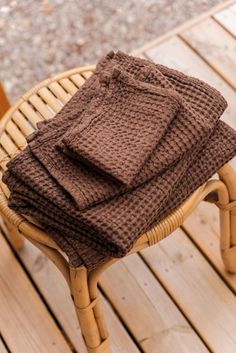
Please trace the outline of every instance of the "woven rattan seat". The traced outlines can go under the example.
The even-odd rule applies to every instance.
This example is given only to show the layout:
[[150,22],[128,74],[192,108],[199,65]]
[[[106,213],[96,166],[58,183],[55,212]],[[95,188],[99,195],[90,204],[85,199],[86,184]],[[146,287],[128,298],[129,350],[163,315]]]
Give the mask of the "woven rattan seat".
[[[83,266],[76,268],[70,265],[66,256],[52,239],[40,226],[34,219],[16,213],[8,208],[7,200],[10,192],[4,183],[0,180],[0,211],[8,229],[8,236],[16,248],[22,248],[24,236],[29,240],[50,258],[63,274],[69,285],[83,335],[88,351],[92,353],[109,352],[109,334],[105,324],[102,305],[97,288],[99,277],[103,271],[120,259],[116,257],[101,265],[96,269],[89,271]],[[0,168],[1,175],[6,168],[6,164],[12,157],[26,146],[26,136],[32,133],[36,128],[36,123],[42,120],[52,118],[68,101],[90,76],[96,66],[89,66],[68,71],[43,81],[25,94],[5,113],[0,122]],[[202,200],[214,202],[219,208],[221,236],[220,247],[223,261],[227,270],[236,273],[236,174],[232,167],[227,163],[218,172],[218,177],[212,178],[199,187],[185,202],[161,222],[146,233],[141,235],[127,256],[144,248],[155,244],[170,234],[181,225]]]

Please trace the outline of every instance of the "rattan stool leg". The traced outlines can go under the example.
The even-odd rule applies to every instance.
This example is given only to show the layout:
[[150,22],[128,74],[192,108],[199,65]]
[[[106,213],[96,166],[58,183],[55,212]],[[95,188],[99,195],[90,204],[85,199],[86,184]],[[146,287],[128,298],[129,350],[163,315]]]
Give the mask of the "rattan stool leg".
[[21,235],[16,227],[5,218],[3,218],[4,223],[6,226],[7,236],[10,242],[15,249],[19,250],[23,248],[24,244],[24,239],[22,235]]
[[[103,315],[101,312],[102,309],[99,294],[96,298],[92,298],[89,292],[88,279],[88,274],[87,269],[83,266],[77,268],[70,266],[71,286],[71,290],[73,299],[81,330],[87,349],[89,353],[109,353],[109,337],[106,331],[106,337],[104,337],[104,330],[101,330],[100,325],[100,320]],[[100,313],[100,315],[96,314]]]
[[[218,205],[220,209],[220,213],[224,213],[229,212],[230,222],[230,234],[228,244],[222,244],[221,251],[222,257],[225,267],[229,272],[236,273],[236,173],[234,169],[228,164],[226,164],[218,171],[219,177],[225,184],[228,190],[229,196],[229,203],[225,205]],[[223,229],[220,231],[222,232],[225,230]],[[222,233],[221,236],[222,238]]]

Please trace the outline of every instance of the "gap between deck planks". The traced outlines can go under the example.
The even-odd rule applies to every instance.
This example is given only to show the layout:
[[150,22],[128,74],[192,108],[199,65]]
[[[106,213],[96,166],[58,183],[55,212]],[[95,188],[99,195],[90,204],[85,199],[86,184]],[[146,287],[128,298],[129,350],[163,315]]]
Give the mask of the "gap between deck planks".
[[235,4],[231,6],[222,11],[217,13],[214,16],[213,14],[214,19],[220,23],[226,30],[236,38],[236,4]]
[[4,344],[0,336],[0,353],[9,353]]

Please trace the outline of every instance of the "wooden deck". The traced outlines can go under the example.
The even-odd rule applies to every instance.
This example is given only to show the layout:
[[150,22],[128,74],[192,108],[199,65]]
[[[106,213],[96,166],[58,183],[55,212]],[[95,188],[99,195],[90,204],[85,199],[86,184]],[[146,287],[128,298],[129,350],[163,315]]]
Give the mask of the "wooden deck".
[[[104,300],[106,317],[112,340],[112,353],[236,353],[236,347],[236,276],[225,272],[220,256],[219,248],[218,213],[215,206],[203,201],[196,211],[188,218],[183,227],[157,245],[126,258],[111,267],[101,278],[100,287]],[[23,250],[15,253],[6,239],[3,229],[0,240],[0,353],[67,353],[71,352],[86,353],[80,330],[66,283],[58,271],[37,249],[27,242]],[[231,1],[194,21],[179,28],[147,45],[135,53],[205,80],[220,90],[228,101],[229,106],[224,115],[225,120],[236,129],[236,2]],[[236,169],[235,159],[233,163]]]

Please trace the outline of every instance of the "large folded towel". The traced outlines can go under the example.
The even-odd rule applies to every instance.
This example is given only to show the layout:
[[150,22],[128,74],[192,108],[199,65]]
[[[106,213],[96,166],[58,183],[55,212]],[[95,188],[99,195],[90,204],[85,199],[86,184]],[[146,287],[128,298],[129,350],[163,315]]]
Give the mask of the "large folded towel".
[[[126,192],[148,181],[158,173],[163,171],[178,159],[189,149],[197,143],[205,133],[209,133],[217,120],[221,115],[226,107],[227,103],[218,91],[201,81],[187,76],[174,70],[158,66],[147,60],[132,57],[118,50],[117,54],[111,52],[101,59],[97,66],[95,73],[82,87],[78,92],[55,117],[30,137],[30,148],[34,155],[46,168],[49,172],[74,199],[77,203],[77,207],[81,210]],[[105,71],[112,70],[116,64],[124,71],[132,74],[134,78],[143,80],[161,88],[174,90],[183,97],[178,116],[172,120],[159,144],[153,150],[143,167],[127,188],[125,184],[117,183],[111,178],[104,177],[101,173],[94,173],[88,163],[76,163],[72,158],[70,150],[66,157],[59,149],[64,147],[64,136],[67,142],[71,136],[66,137],[66,133],[70,134],[70,130],[77,130],[78,126],[83,123],[83,117],[88,109],[90,113],[90,106],[97,97],[104,85],[103,77]],[[127,132],[131,135],[133,131],[132,121]],[[94,163],[86,158],[86,162]],[[113,144],[109,139],[111,149]],[[156,125],[160,125],[159,118]],[[120,100],[117,95],[116,100]],[[145,111],[145,106],[141,108]]]
[[93,268],[113,256],[118,257],[124,256],[132,247],[138,237],[162,219],[179,205],[199,186],[208,179],[222,166],[236,155],[236,132],[225,123],[218,120],[228,104],[218,91],[201,81],[185,75],[175,70],[118,51],[109,53],[100,60],[94,73],[55,117],[40,125],[38,130],[28,137],[28,146],[9,162],[2,179],[10,189],[9,207],[20,213],[35,217],[68,255],[71,263],[76,266],[84,264],[89,268]]

